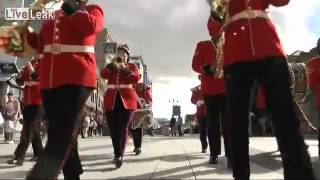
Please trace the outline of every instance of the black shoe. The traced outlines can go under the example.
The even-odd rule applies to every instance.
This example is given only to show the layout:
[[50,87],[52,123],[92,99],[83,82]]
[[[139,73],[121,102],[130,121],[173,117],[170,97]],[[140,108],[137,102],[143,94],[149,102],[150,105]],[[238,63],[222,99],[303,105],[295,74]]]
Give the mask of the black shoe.
[[20,166],[22,166],[24,162],[22,161],[24,160],[18,159],[11,159],[13,160],[8,160],[7,163],[10,164]]
[[136,153],[137,149],[138,148],[134,148],[133,152]]
[[209,164],[218,164],[218,160],[217,156],[210,156],[209,160]]
[[135,152],[137,156],[138,155],[141,153],[141,148],[137,148]]
[[205,149],[204,147],[201,152],[202,153],[206,153],[207,151],[206,147]]
[[123,162],[121,157],[117,157],[114,162],[115,162],[116,168],[121,168],[121,167],[123,163]]

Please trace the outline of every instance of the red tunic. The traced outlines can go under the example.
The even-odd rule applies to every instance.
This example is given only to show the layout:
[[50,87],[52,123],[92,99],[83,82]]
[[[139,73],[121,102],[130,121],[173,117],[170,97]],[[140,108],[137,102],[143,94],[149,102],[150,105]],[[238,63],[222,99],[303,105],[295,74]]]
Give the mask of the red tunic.
[[[37,105],[42,105],[42,101],[40,91],[39,78],[35,79],[32,79],[31,76],[32,72],[26,68],[24,68],[21,73],[21,79],[20,77],[21,83],[23,83],[25,86],[23,92],[24,96],[23,97],[23,102],[24,106]],[[32,64],[35,72],[39,74],[40,66],[38,63],[34,64],[34,63]]]
[[[115,100],[117,92],[119,92],[123,103],[126,110],[127,109],[137,109],[138,107],[138,97],[136,92],[133,87],[133,84],[137,83],[141,77],[138,67],[134,64],[129,63],[125,66],[132,72],[129,74],[114,72],[110,71],[108,68],[104,68],[100,73],[101,77],[108,80],[108,83],[106,92],[104,98],[104,107],[106,111],[108,111],[113,110],[115,102]],[[130,87],[122,88],[120,87],[121,85],[126,86],[132,86]],[[119,86],[118,88],[110,87],[111,86]],[[110,88],[108,88],[109,85]]]
[[96,67],[95,54],[90,52],[66,52],[55,54],[48,52],[44,52],[44,46],[47,45],[57,44],[83,46],[94,46],[96,39],[96,33],[103,29],[103,11],[98,5],[87,5],[82,9],[69,16],[65,15],[61,10],[56,11],[56,20],[52,21],[46,21],[44,22],[39,34],[32,33],[27,35],[28,42],[41,53],[44,55],[41,61],[41,76],[40,81],[41,89],[47,89],[56,88],[65,85],[76,85],[90,87],[96,87]]
[[307,70],[309,79],[309,83],[310,87],[314,92],[316,97],[316,104],[319,108],[320,106],[320,57],[316,57],[314,58],[313,58],[307,62]]
[[206,75],[203,69],[204,66],[212,64],[216,58],[216,50],[214,45],[209,41],[202,41],[197,44],[197,46],[193,57],[192,66],[193,70],[201,74],[201,86],[202,94],[205,95],[214,95],[223,94],[226,92],[225,87],[225,82],[223,78],[222,79],[218,79],[213,76],[215,75]]
[[196,87],[192,89],[191,88],[192,93],[191,102],[197,106],[197,110],[196,115],[198,120],[202,119],[201,118],[206,116],[206,110],[203,97],[201,93],[201,88],[202,87],[198,86]]
[[[237,62],[248,61],[252,61],[263,60],[267,57],[278,56],[285,56],[280,40],[276,32],[276,30],[272,22],[263,18],[257,18],[253,19],[242,19],[234,21],[227,25],[225,31],[224,58],[224,66],[226,66]],[[248,9],[265,11],[270,5],[277,6],[283,6],[288,4],[290,0],[249,0],[248,6],[246,4],[247,0],[230,0],[229,10],[230,18],[236,14]]]

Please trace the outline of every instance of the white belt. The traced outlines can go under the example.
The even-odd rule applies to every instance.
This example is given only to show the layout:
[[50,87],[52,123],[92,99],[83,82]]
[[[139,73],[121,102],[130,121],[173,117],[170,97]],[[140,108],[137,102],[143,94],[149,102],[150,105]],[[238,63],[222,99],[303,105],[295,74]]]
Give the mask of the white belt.
[[26,81],[25,84],[25,86],[32,86],[39,85],[41,84],[37,81]]
[[133,88],[132,84],[109,84],[108,86],[107,84],[107,89],[118,89],[122,88],[125,89],[123,88],[129,89],[133,89]]
[[94,53],[94,46],[79,45],[75,45],[57,44],[49,44],[44,46],[44,52],[49,53],[55,54],[66,53],[77,53],[81,52],[88,53]]
[[199,107],[204,104],[204,100],[198,100],[196,103],[197,107]]
[[262,18],[269,19],[268,13],[262,10],[254,10],[248,9],[246,10],[245,10],[236,14],[233,16],[231,18],[229,23],[242,19],[249,19]]

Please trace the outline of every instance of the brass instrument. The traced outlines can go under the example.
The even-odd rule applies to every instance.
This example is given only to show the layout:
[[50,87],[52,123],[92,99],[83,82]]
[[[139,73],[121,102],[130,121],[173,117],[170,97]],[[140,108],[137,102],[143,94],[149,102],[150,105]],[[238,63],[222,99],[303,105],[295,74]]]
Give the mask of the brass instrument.
[[112,63],[118,68],[121,68],[119,67],[124,66],[125,62],[124,58],[123,58],[120,56],[116,56],[112,59]]
[[229,5],[229,0],[211,0],[211,17],[220,22],[221,22],[225,23],[228,19],[229,17],[227,13]]
[[[229,22],[230,18],[228,11],[229,7],[230,0],[208,0],[209,3],[211,7],[211,12],[210,16],[216,21],[218,21],[225,25]],[[223,31],[221,31],[221,33],[215,37],[215,42],[211,41],[216,49],[217,54],[216,57],[215,62],[212,64],[211,69],[214,73],[214,76],[219,79],[223,78],[223,47],[225,40]]]
[[[20,56],[22,57],[26,56],[30,57],[38,53],[28,44],[25,34],[27,32],[33,32],[34,30],[30,27],[28,22],[26,21],[25,21],[20,23],[15,22],[10,25],[1,26],[0,29],[0,50],[1,50],[8,54],[16,56]],[[58,1],[54,0],[36,0],[29,6],[32,7],[36,7],[41,8],[45,7],[46,4],[51,3],[55,3]]]

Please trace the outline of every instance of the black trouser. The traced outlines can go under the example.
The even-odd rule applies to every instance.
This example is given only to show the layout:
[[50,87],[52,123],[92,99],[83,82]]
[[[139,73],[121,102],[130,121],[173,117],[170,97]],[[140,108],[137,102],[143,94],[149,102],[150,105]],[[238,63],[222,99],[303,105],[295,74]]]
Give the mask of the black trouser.
[[77,139],[82,122],[81,112],[87,99],[91,93],[93,89],[85,87],[69,85],[49,90],[44,90],[41,92],[47,119],[48,119],[48,140],[44,152],[40,157],[28,176],[28,179],[54,179],[58,177],[61,169],[63,169],[64,178],[71,178],[83,173],[81,162],[79,158],[77,146]]
[[134,144],[134,147],[137,148],[141,148],[142,144],[143,130],[143,128],[138,128],[134,129],[131,129],[132,136]]
[[88,137],[92,137],[93,135],[93,127],[89,127],[88,132]]
[[182,125],[177,125],[177,128],[179,136],[182,136]]
[[284,170],[284,175],[285,179],[295,178],[300,179],[313,179],[313,173],[309,155],[305,147],[304,141],[299,130],[299,123],[294,110],[293,99],[290,88],[290,77],[286,61],[282,58],[271,58],[267,60],[251,62],[242,62],[230,65],[224,69],[228,95],[229,105],[231,112],[231,140],[233,167],[233,176],[237,179],[248,179],[250,175],[249,154],[248,124],[250,93],[254,80],[257,80],[262,85],[266,92],[266,98],[267,108],[271,113],[276,135],[281,153]]
[[202,117],[197,121],[199,122],[200,138],[201,143],[202,147],[202,149],[207,149],[208,144],[207,141],[207,130],[206,121],[206,117]]
[[9,141],[13,140],[14,136],[13,138],[14,134],[13,132],[6,132],[4,133],[5,141]]
[[26,153],[27,150],[30,144],[31,141],[32,143],[33,150],[34,152],[34,156],[39,157],[40,154],[43,150],[42,141],[40,135],[40,121],[42,117],[42,110],[40,105],[32,105],[24,107],[23,112],[24,119],[23,130],[22,130],[19,144],[16,149],[14,155],[15,153],[15,159],[19,159],[24,160]]
[[114,150],[114,153],[115,157],[123,157],[128,136],[128,128],[133,112],[133,110],[129,110],[125,109],[118,91],[117,93],[113,111],[107,111],[106,114],[107,122],[111,132],[111,137]]
[[174,125],[170,125],[171,129],[171,136],[176,136],[176,128],[177,128],[175,124]]
[[222,131],[224,139],[225,151],[225,153],[226,157],[230,157],[228,130],[227,105],[227,99],[225,94],[219,94],[221,95],[216,95],[210,96],[206,95],[204,96],[205,104],[207,111],[207,119],[206,117],[207,128],[209,143],[210,151],[210,155],[216,157],[221,154],[221,129],[220,127],[222,122]]

